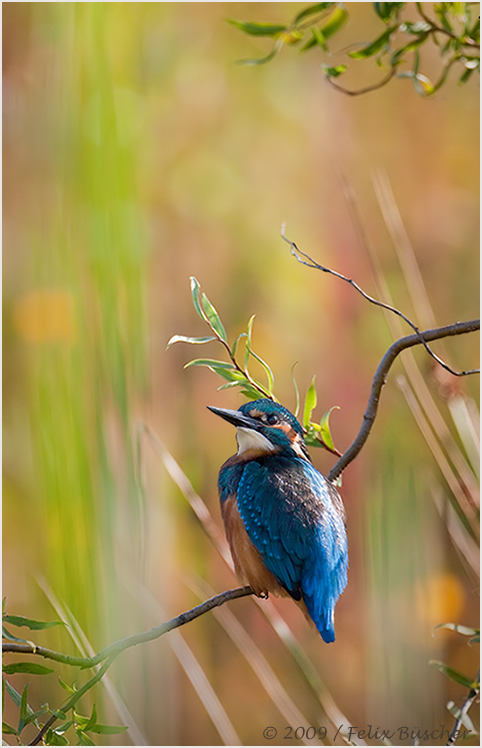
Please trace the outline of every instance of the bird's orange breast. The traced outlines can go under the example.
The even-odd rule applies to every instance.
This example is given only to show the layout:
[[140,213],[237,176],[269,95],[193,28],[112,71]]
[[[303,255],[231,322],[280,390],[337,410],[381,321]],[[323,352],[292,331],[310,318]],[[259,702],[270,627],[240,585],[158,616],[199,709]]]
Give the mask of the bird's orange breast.
[[236,573],[241,582],[250,585],[258,596],[264,593],[272,593],[278,596],[284,596],[288,594],[265,565],[259,552],[250,539],[247,533],[242,519],[239,513],[235,496],[230,496],[222,502],[221,509],[227,539],[230,547]]

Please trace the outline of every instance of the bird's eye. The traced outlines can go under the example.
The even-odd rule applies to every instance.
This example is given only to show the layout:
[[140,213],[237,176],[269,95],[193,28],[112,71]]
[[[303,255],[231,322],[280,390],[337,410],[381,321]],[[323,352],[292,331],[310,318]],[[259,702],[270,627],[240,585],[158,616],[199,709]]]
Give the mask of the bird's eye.
[[278,416],[274,415],[276,414],[271,414],[267,417],[267,421],[269,425],[275,425],[277,422],[278,424]]

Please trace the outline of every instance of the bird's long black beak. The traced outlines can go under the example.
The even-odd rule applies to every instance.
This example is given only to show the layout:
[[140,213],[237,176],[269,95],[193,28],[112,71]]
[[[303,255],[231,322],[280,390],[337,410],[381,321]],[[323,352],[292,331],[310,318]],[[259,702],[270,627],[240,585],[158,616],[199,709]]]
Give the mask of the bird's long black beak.
[[259,430],[260,422],[238,411],[214,407],[212,406],[207,406],[212,412],[226,420],[230,423],[237,427],[249,428],[255,430]]

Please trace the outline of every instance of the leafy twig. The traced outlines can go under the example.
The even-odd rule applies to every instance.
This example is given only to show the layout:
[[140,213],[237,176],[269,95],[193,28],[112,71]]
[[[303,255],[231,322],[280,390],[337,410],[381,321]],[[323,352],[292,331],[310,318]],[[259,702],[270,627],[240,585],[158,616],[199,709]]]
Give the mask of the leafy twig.
[[[459,41],[458,36],[448,29],[438,25],[428,16],[423,9],[422,3],[416,2],[415,4],[420,15],[424,20],[431,27],[429,33],[440,33],[450,37],[453,40]],[[465,37],[461,43],[466,46],[469,46],[480,49],[480,45],[468,37]]]
[[[27,654],[34,654],[52,660],[84,669],[93,667],[103,663],[95,675],[62,706],[62,711],[66,712],[71,709],[86,692],[101,679],[112,663],[121,652],[139,644],[157,639],[168,632],[185,624],[228,601],[254,594],[251,587],[247,586],[228,590],[210,598],[199,605],[148,631],[125,638],[111,644],[93,657],[76,657],[57,652],[29,642],[9,641],[1,643],[3,652],[11,652]],[[34,738],[30,745],[37,745],[59,716],[53,714]]]
[[[218,389],[222,389],[239,387],[242,394],[251,399],[256,399],[260,396],[277,401],[273,391],[274,387],[273,373],[267,363],[253,350],[251,341],[254,315],[249,320],[246,331],[239,335],[231,347],[228,341],[224,326],[218,313],[205,294],[201,294],[200,285],[196,278],[191,277],[191,289],[193,304],[197,313],[209,327],[212,334],[207,337],[189,337],[181,335],[173,335],[167,344],[168,348],[175,343],[182,342],[193,344],[205,344],[213,341],[221,343],[229,356],[230,362],[213,359],[196,359],[186,364],[185,368],[193,365],[204,366],[228,381]],[[329,427],[329,417],[333,407],[322,417],[320,424],[311,422],[311,415],[316,405],[316,394],[313,381],[306,396],[303,423],[305,443],[309,446],[323,447],[337,456],[342,455],[334,446]],[[267,389],[252,377],[248,369],[250,358],[254,358],[264,369],[268,382]],[[236,358],[239,341],[244,338],[245,350],[243,369]]]
[[[248,324],[247,331],[238,336],[232,347],[229,345],[224,327],[218,313],[206,295],[201,292],[200,284],[195,277],[191,277],[191,291],[194,308],[203,321],[207,324],[212,332],[211,336],[198,338],[176,335],[170,338],[167,348],[178,342],[185,342],[193,344],[204,344],[214,341],[221,343],[228,355],[231,363],[210,359],[196,359],[188,363],[186,367],[195,365],[207,367],[227,380],[227,384],[223,385],[218,389],[228,388],[239,386],[242,392],[251,398],[260,396],[276,400],[273,391],[273,375],[265,361],[253,351],[251,343],[252,328],[254,320],[253,315]],[[248,369],[248,365],[250,356],[258,361],[265,371],[268,379],[268,389],[252,377]],[[241,338],[245,338],[245,364],[243,369],[236,359],[237,347]]]

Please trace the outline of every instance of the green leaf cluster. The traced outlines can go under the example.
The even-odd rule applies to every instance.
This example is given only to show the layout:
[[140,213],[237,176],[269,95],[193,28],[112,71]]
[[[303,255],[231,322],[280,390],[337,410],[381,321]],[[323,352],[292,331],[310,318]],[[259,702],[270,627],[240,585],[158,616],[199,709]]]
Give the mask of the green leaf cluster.
[[[182,342],[196,345],[209,343],[215,341],[222,345],[229,361],[211,358],[199,358],[186,363],[185,368],[203,365],[226,381],[217,390],[237,388],[249,399],[264,397],[277,401],[274,391],[274,377],[271,369],[267,362],[253,350],[252,335],[255,314],[250,318],[245,332],[241,333],[230,347],[224,326],[218,313],[206,295],[202,293],[200,285],[196,278],[192,277],[191,282],[192,301],[197,314],[210,329],[211,334],[203,337],[195,337],[180,335],[173,335],[168,342],[167,349],[177,342]],[[305,431],[305,441],[308,446],[323,447],[334,454],[341,455],[334,446],[329,425],[329,417],[334,407],[325,413],[319,424],[311,421],[312,413],[318,402],[313,378],[305,398],[303,424]],[[264,385],[254,377],[249,368],[253,360],[260,366],[267,378]],[[296,416],[299,408],[299,393],[294,375],[293,380],[297,399]],[[243,366],[238,362],[239,348],[244,346]],[[317,4],[327,6],[333,3]]]
[[[480,20],[474,3],[373,3],[374,13],[387,27],[371,41],[352,44],[346,55],[352,60],[366,60],[373,57],[377,66],[386,70],[387,74],[380,83],[350,93],[361,93],[379,88],[394,77],[411,79],[417,92],[425,96],[432,95],[444,85],[453,66],[457,64],[462,69],[458,82],[460,86],[466,83],[475,71],[480,71]],[[299,45],[300,53],[317,48],[327,55],[331,54],[328,42],[342,29],[349,17],[349,12],[343,3],[316,3],[303,9],[287,24],[229,20],[233,26],[247,35],[272,38],[274,44],[270,52],[263,58],[240,60],[242,64],[258,65],[267,63],[274,58],[283,47]],[[420,71],[420,51],[428,42],[438,46],[441,62],[440,76],[433,82]],[[330,80],[338,78],[348,70],[348,65],[344,62],[335,65],[323,63],[324,75]]]
[[[33,724],[38,731],[51,716],[55,716],[60,722],[46,731],[43,741],[47,745],[69,745],[70,742],[66,734],[70,729],[76,737],[78,745],[96,745],[88,733],[101,734],[118,734],[127,730],[128,726],[112,726],[98,723],[95,704],[91,716],[87,717],[79,714],[71,707],[72,717],[68,719],[67,714],[61,709],[51,709],[47,703],[42,705],[39,710],[34,710],[28,702],[28,689],[30,684],[26,683],[21,693],[4,677],[2,683],[2,708],[7,694],[19,711],[18,723],[16,727],[2,721],[2,733],[16,736],[20,744],[23,740],[21,734],[26,727]],[[34,662],[15,662],[2,665],[3,676],[8,676],[20,674],[43,675],[51,674],[55,670]],[[8,615],[4,611],[2,617],[4,623],[19,627],[25,626],[32,630],[43,630],[59,625],[66,625],[61,621],[55,621],[45,622],[14,615]],[[77,693],[77,686],[67,684],[59,677],[59,684],[70,696]],[[31,644],[33,655],[35,652],[35,645],[31,642],[14,637],[3,627],[3,636],[8,639]]]

